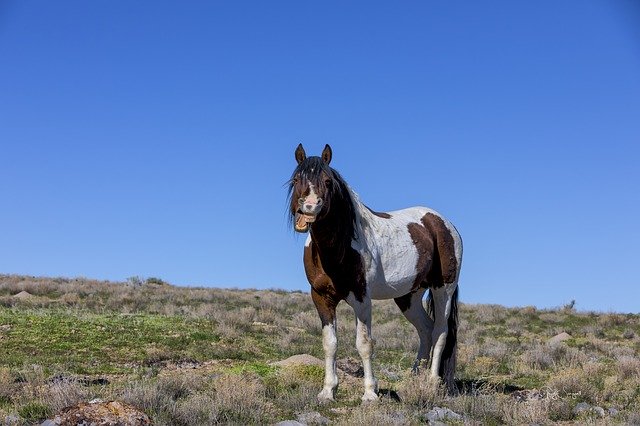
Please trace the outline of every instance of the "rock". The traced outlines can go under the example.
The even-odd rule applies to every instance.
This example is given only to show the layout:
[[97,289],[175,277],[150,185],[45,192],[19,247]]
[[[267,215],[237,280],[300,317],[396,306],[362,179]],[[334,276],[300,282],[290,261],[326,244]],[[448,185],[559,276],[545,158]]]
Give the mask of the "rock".
[[324,362],[317,358],[307,354],[299,354],[290,357],[284,360],[279,361],[271,363],[271,365],[281,367],[286,367],[296,365],[311,365],[315,366],[324,367]]
[[51,420],[46,420],[39,426],[58,426],[58,425],[55,421]]
[[53,420],[47,425],[68,426],[75,426],[80,424],[140,426],[152,425],[151,421],[148,416],[131,405],[123,402],[115,401],[107,401],[109,402],[81,403],[75,406],[67,407],[57,414]]
[[4,417],[4,425],[9,426],[11,426],[23,424],[23,419],[20,417],[16,415],[8,415]]
[[565,332],[563,332],[556,335],[549,339],[547,343],[550,345],[557,345],[563,342],[572,338],[572,336]]
[[15,298],[23,300],[29,299],[35,297],[35,296],[26,291],[22,291],[12,296]]
[[576,415],[578,415],[585,412],[590,410],[591,409],[591,405],[585,402],[580,402],[574,407],[573,412]]
[[317,412],[311,412],[307,413],[302,413],[297,416],[297,421],[304,424],[311,426],[324,426],[329,424],[330,420]]
[[612,407],[608,409],[608,414],[613,417],[617,416],[619,414],[619,410],[613,407]]
[[427,421],[431,424],[435,422],[440,422],[448,420],[462,420],[462,415],[458,414],[447,408],[435,407],[426,414]]
[[593,407],[592,410],[594,412],[600,417],[605,417],[605,411],[602,407],[596,406],[597,407]]
[[282,421],[275,424],[274,426],[307,426],[304,424],[294,420],[285,420],[287,421]]

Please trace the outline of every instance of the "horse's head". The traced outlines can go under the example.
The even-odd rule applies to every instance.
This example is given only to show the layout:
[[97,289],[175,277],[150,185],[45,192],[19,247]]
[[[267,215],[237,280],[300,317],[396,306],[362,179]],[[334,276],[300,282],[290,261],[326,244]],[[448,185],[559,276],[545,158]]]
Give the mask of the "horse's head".
[[290,211],[293,219],[294,229],[298,232],[307,232],[313,222],[326,216],[329,210],[333,191],[336,184],[335,173],[329,166],[332,155],[332,151],[329,145],[326,145],[320,157],[315,156],[307,157],[303,147],[300,143],[295,151],[295,158],[298,164],[291,177],[289,190],[290,194]]

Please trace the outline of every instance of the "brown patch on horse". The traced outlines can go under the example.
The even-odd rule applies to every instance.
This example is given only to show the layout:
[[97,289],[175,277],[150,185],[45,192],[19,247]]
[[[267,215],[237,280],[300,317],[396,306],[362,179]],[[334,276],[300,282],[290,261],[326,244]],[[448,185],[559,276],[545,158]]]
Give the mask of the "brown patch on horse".
[[412,290],[416,290],[422,286],[426,286],[425,282],[432,263],[434,248],[433,238],[424,226],[416,223],[410,223],[408,226],[408,230],[411,236],[413,242],[416,247],[418,254],[418,259],[416,267],[417,274],[413,285]]
[[368,210],[374,215],[381,218],[389,219],[393,216],[391,214],[384,212],[378,212],[373,210],[367,206],[365,206],[367,209]]
[[416,267],[417,274],[412,288],[413,292],[420,287],[440,288],[445,284],[454,282],[457,274],[457,262],[453,237],[442,218],[432,213],[427,213],[421,220],[422,224],[410,223],[407,227],[418,253],[418,259]]
[[428,213],[420,220],[435,241],[435,247],[433,259],[433,264],[427,276],[428,285],[437,287],[441,286],[445,283],[451,283],[455,281],[457,277],[458,266],[456,257],[454,240],[451,232],[442,219],[438,216],[432,213]]

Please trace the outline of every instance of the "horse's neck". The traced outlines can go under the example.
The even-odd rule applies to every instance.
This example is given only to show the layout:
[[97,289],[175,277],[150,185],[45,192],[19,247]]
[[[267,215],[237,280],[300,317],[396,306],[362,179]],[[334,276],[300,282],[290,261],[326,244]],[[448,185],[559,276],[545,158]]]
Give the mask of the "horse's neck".
[[355,222],[349,217],[341,217],[341,206],[332,206],[332,210],[326,217],[312,225],[311,230],[311,236],[312,240],[320,250],[323,256],[334,256],[340,258],[344,256],[344,251],[351,247],[352,240],[358,237],[358,226],[357,224],[359,217],[356,211],[356,218]]

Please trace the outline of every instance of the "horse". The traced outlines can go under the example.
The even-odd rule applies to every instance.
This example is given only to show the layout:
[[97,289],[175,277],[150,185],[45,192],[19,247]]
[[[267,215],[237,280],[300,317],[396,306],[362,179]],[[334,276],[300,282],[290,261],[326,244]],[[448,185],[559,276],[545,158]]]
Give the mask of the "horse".
[[[364,387],[363,402],[378,400],[377,382],[372,369],[373,341],[372,334],[372,299],[393,299],[408,321],[416,328],[419,338],[419,347],[412,371],[417,374],[421,364],[431,368],[429,377],[443,383],[449,391],[455,390],[454,373],[456,363],[458,283],[462,258],[462,240],[456,228],[439,213],[426,207],[413,207],[386,213],[373,211],[364,204],[337,171],[330,167],[333,149],[327,144],[319,157],[308,156],[300,143],[295,151],[296,166],[288,183],[290,221],[295,231],[308,234],[304,247],[303,262],[306,275],[311,287],[311,297],[321,321],[325,366],[324,385],[317,398],[321,401],[334,401],[338,384],[336,368],[337,335],[336,306],[343,300],[354,309],[356,320],[356,345],[364,369]],[[421,301],[427,289],[429,314]]]

